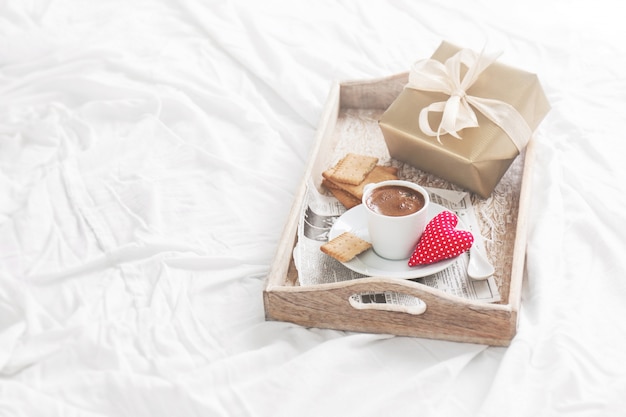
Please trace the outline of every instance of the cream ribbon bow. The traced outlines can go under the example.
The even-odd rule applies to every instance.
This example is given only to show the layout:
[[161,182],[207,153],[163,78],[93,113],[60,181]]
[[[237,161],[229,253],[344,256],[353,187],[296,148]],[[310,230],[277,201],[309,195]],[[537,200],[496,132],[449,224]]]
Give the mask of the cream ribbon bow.
[[[532,130],[526,121],[513,106],[503,101],[467,95],[466,91],[486,68],[494,62],[500,54],[487,56],[482,53],[480,55],[469,49],[462,49],[443,63],[433,59],[422,60],[415,63],[412,68],[409,75],[409,82],[405,87],[420,90],[445,93],[450,96],[446,101],[433,103],[420,111],[419,120],[420,129],[427,135],[436,137],[441,144],[440,135],[448,133],[456,138],[461,139],[459,131],[468,127],[479,127],[478,122],[472,106],[497,125],[509,136],[520,152],[526,145],[532,134]],[[442,112],[442,119],[436,131],[431,128],[428,118],[429,112]],[[461,64],[467,65],[468,69],[465,75],[461,80]]]

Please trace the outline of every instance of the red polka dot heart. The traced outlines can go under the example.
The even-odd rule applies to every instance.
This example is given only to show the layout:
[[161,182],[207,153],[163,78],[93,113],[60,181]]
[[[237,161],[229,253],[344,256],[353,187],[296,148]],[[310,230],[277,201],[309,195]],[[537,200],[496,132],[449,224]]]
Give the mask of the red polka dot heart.
[[471,232],[455,229],[458,222],[458,217],[453,213],[447,210],[440,213],[431,220],[427,225],[412,255],[409,259],[408,263],[409,267],[428,264],[458,256],[470,248],[473,244],[474,238]]

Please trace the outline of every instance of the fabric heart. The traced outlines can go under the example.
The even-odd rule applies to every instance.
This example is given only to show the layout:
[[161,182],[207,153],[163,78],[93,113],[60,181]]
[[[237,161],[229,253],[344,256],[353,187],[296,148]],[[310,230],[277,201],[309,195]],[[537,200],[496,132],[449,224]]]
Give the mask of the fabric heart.
[[427,225],[411,257],[409,258],[408,265],[413,266],[429,264],[457,256],[469,249],[473,245],[474,238],[471,232],[455,229],[458,222],[458,217],[453,213],[449,211],[443,211],[433,218]]

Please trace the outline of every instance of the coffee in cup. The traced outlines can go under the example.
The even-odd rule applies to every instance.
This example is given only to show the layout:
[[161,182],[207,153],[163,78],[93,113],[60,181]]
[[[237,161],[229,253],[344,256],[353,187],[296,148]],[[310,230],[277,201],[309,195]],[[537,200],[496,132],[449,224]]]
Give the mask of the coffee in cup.
[[404,216],[412,214],[422,209],[425,204],[425,197],[421,192],[407,186],[394,184],[395,185],[386,185],[374,188],[368,195],[365,203],[369,209],[379,214],[387,216]]

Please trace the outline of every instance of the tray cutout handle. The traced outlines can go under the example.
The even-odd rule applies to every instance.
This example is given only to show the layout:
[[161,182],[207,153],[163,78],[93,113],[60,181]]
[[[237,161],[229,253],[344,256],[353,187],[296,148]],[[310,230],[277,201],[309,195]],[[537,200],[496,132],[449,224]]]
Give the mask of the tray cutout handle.
[[400,312],[415,315],[420,315],[425,313],[427,306],[423,300],[412,295],[405,294],[411,302],[411,304],[394,303],[387,302],[387,299],[395,294],[402,298],[402,294],[387,292],[382,293],[361,293],[353,294],[348,297],[349,304],[354,308],[360,310],[375,310]]

